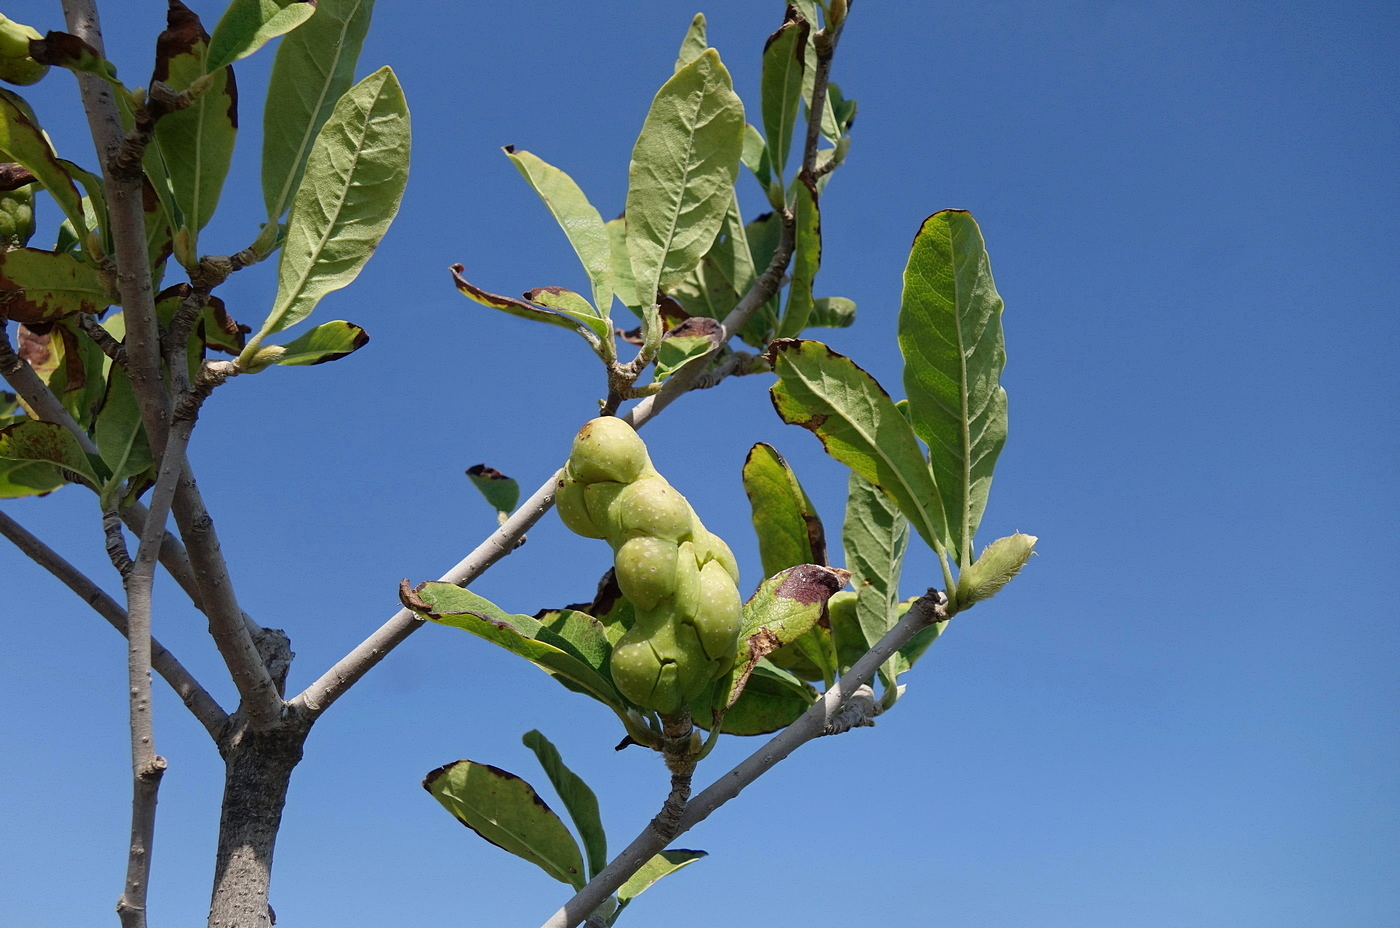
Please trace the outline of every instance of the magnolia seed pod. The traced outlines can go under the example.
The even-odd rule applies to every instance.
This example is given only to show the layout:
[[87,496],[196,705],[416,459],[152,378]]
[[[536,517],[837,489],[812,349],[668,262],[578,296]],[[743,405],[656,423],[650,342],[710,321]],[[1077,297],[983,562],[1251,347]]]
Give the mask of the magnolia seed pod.
[[699,603],[690,624],[694,627],[698,641],[707,657],[717,665],[716,675],[732,667],[742,605],[736,584],[720,562],[712,560],[705,564],[700,573],[700,590]]
[[578,484],[582,489],[582,494],[585,511],[599,533],[596,537],[604,538],[614,545],[617,533],[609,530],[609,511],[615,499],[629,485],[610,481],[603,481],[589,484]]
[[678,550],[676,545],[663,539],[647,536],[639,536],[627,540],[617,550],[615,556],[616,578],[621,591],[638,609],[653,609],[673,595],[677,584],[678,562],[687,559]]
[[555,497],[555,507],[566,526],[575,533],[585,537],[603,539],[605,535],[590,516],[585,506],[584,487],[566,476],[558,482]]
[[592,419],[582,427],[575,437],[567,465],[571,476],[578,481],[586,484],[607,481],[629,484],[651,468],[645,445],[632,427],[617,417],[609,416]]
[[27,244],[35,229],[32,191],[36,185],[26,184],[16,189],[0,192],[0,250],[22,247]]
[[683,618],[693,616],[698,608],[702,591],[701,582],[701,566],[697,558],[694,546],[689,542],[682,542],[677,548],[677,564],[673,589],[672,602],[677,615]]
[[711,533],[707,533],[709,539],[710,557],[719,562],[735,584],[739,581],[739,573],[737,561],[728,545],[718,536]]
[[[614,539],[643,535],[664,538],[675,543],[692,538],[692,510],[686,499],[659,475],[641,478],[630,484],[619,493],[608,509],[608,516],[604,525]],[[590,507],[596,518],[597,510]]]

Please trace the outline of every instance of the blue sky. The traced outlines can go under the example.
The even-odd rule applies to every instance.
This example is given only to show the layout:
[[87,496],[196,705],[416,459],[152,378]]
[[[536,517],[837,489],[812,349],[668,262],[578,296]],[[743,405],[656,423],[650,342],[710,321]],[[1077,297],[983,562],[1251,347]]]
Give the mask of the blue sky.
[[[1398,193],[1400,7],[1383,3],[1068,3],[884,4],[854,3],[833,77],[861,105],[851,154],[824,196],[821,292],[855,299],[858,324],[827,339],[898,392],[900,361],[894,339],[902,267],[919,222],[941,207],[969,208],[982,225],[1005,310],[1011,426],[979,542],[1020,530],[1040,536],[1039,558],[995,600],[961,616],[907,680],[907,697],[874,728],[811,744],[678,843],[712,855],[643,896],[623,925],[801,924],[881,921],[971,928],[1087,926],[1378,927],[1400,919],[1400,617],[1389,589],[1396,562]],[[622,209],[629,149],[695,8],[676,3],[382,4],[360,67],[394,66],[414,114],[414,163],[402,212],[357,284],[324,300],[316,318],[360,322],[373,339],[340,363],[239,378],[206,405],[191,454],[249,613],[292,635],[297,691],[395,611],[398,580],[436,578],[494,526],[461,470],[484,460],[534,488],[559,464],[603,381],[579,340],[477,307],[454,292],[447,265],[497,293],[586,282],[554,221],[498,149],[513,143],[570,172],[607,217]],[[448,628],[421,629],[320,722],[293,779],[271,897],[283,925],[538,924],[566,897],[566,888],[458,826],[417,784],[432,768],[464,756],[544,782],[519,735],[539,727],[598,792],[615,849],[629,841],[664,798],[664,771],[648,754],[611,750],[622,734],[609,714],[499,650]],[[13,923],[78,928],[111,919],[123,872],[129,808],[122,641],[70,594],[11,550],[0,549],[11,640],[0,661],[7,766],[0,887]],[[736,551],[750,587],[759,570],[738,468],[753,441],[773,442],[791,461],[835,534],[846,476],[807,433],[781,424],[756,376],[686,398],[645,430],[657,465]],[[206,913],[222,768],[204,732],[158,681],[157,748],[166,758],[152,893],[152,925],[197,924]],[[607,550],[570,535],[551,516],[473,589],[515,612],[587,599]],[[262,209],[256,173],[265,52],[239,67],[244,132],[221,214],[200,241],[205,250],[238,250],[252,238]],[[3,508],[115,591],[90,496],[68,489]],[[710,2],[710,38],[753,105],[763,38],[781,21],[781,3]],[[196,615],[168,585],[158,590],[157,635],[229,705],[232,694]],[[106,5],[110,55],[130,83],[144,82],[163,4]],[[92,165],[69,76],[55,73],[29,95],[63,156]],[[241,273],[222,293],[236,316],[256,322],[276,288],[271,267]],[[5,13],[44,29],[61,27],[57,5],[23,0]],[[703,783],[758,745],[732,738],[700,770]],[[905,570],[907,594],[937,582],[933,559],[916,555]],[[761,210],[755,185],[740,188],[746,212]]]

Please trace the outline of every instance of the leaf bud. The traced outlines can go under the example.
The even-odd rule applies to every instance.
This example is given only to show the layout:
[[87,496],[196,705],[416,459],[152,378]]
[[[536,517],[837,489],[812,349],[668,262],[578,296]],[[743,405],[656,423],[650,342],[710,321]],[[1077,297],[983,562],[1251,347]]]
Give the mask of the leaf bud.
[[956,585],[956,603],[959,610],[967,608],[994,595],[1020,571],[1032,554],[1038,537],[1020,533],[997,540],[987,545],[974,563],[961,572]]

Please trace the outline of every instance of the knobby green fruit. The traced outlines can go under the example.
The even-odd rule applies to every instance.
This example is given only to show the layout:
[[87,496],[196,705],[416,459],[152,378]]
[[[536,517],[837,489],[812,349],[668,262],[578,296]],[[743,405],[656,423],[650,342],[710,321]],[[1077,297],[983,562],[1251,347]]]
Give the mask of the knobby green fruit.
[[44,38],[37,30],[27,25],[15,22],[0,14],[0,80],[19,85],[33,84],[45,76],[49,69],[48,65],[37,62],[30,56],[29,41]]
[[727,544],[706,529],[686,499],[654,469],[644,443],[627,423],[613,416],[591,420],[577,434],[554,500],[564,524],[578,535],[606,540],[613,549],[615,574],[620,590],[635,607],[636,621],[615,645],[609,662],[614,682],[625,697],[640,707],[672,715],[703,693],[712,682],[731,668],[735,655],[742,605],[737,586],[738,566]]
[[35,185],[27,184],[14,190],[0,191],[0,250],[5,250],[22,247],[27,244],[34,231],[33,190]]

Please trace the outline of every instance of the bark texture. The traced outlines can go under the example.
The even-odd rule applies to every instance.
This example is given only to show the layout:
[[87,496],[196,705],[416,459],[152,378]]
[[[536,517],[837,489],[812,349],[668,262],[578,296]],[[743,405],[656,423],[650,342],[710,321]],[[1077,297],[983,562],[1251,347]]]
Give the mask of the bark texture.
[[256,731],[242,718],[231,733],[219,743],[226,769],[214,882],[208,928],[268,928],[276,922],[268,898],[274,848],[292,771],[302,757],[304,743],[311,726],[290,717],[271,730]]

